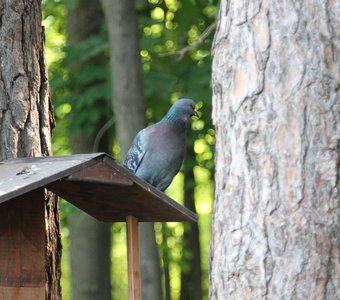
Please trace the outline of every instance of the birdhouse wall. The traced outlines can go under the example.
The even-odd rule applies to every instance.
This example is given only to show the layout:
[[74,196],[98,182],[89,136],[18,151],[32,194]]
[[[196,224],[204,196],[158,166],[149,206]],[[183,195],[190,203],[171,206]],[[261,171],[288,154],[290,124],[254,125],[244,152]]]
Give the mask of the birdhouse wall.
[[45,235],[44,196],[43,189],[38,189],[20,196],[0,205],[0,299],[27,300],[45,299],[45,283],[46,279],[45,268]]

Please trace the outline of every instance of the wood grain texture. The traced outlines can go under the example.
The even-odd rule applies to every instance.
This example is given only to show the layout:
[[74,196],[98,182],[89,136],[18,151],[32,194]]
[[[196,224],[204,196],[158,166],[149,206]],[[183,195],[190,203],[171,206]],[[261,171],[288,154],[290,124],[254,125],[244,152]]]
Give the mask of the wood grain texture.
[[45,299],[45,288],[43,287],[4,287],[0,286],[0,291],[1,299],[20,300],[34,300]]
[[51,182],[58,180],[99,162],[102,159],[96,160],[95,158],[103,155],[102,153],[93,154],[68,156],[61,156],[57,157],[51,156],[47,157],[21,158],[0,162],[0,203],[7,201],[12,198],[23,194],[37,188],[42,187]]
[[213,48],[214,54],[212,73],[213,79],[213,119],[216,129],[216,187],[212,229],[213,233],[210,261],[210,299],[340,299],[340,251],[339,178],[340,124],[339,5],[339,1],[231,1],[223,0]]
[[138,219],[132,216],[127,216],[126,219],[127,236],[128,268],[128,282],[129,296],[129,300],[141,300],[141,275],[140,258],[139,232]]
[[45,233],[44,210],[44,193],[43,189],[39,189],[26,194],[25,196],[18,197],[0,206],[0,299],[24,300],[29,299],[43,299],[45,295]]
[[[197,222],[197,215],[168,197],[163,193],[159,191],[124,168],[118,165],[113,160],[104,157],[101,166],[91,166],[89,172],[84,170],[69,179],[67,178],[63,180],[54,182],[48,185],[48,188],[70,202],[99,220],[112,222],[123,221],[127,215],[133,215],[143,222],[170,221],[180,221]],[[97,169],[101,170],[100,180],[93,177],[90,180],[89,175]],[[85,181],[79,177],[85,175]],[[106,174],[106,179],[102,176]]]

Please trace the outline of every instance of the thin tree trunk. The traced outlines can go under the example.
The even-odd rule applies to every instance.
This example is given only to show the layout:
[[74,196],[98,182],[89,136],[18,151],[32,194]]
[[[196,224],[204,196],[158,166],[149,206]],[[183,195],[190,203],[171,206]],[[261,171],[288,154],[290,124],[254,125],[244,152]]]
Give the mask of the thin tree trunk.
[[[99,221],[78,209],[69,216],[70,244],[70,250],[72,290],[72,300],[95,300],[99,299],[106,300],[111,300],[111,278],[110,274],[111,270],[111,261],[110,257],[111,241],[111,224]],[[88,144],[86,148],[80,148],[81,145],[86,146],[80,142],[85,140],[82,138],[77,147],[73,147],[77,152],[84,153],[90,152],[92,144]],[[81,135],[77,135],[78,139]]]
[[142,81],[142,74],[139,50],[139,35],[137,25],[137,17],[135,12],[133,0],[122,1],[116,0],[102,0],[102,3],[108,24],[110,44],[111,48],[111,64],[112,86],[113,94],[112,105],[114,113],[116,131],[121,150],[121,159],[123,160],[131,144],[133,138],[138,131],[146,125],[145,116],[145,104]]
[[99,221],[79,210],[69,216],[70,238],[70,245],[72,281],[72,299],[92,300],[101,299],[111,299],[110,272],[110,224]]
[[340,30],[338,13],[340,4],[336,1],[273,1],[245,2],[223,0],[221,4],[219,22],[214,44],[213,77],[213,120],[216,127],[216,186],[210,262],[210,299],[340,299],[340,272],[339,183],[340,111],[339,44]]
[[[109,29],[109,34],[111,49],[111,68],[113,91],[113,99],[112,103],[114,112],[116,131],[121,151],[121,158],[124,158],[136,133],[145,126],[145,104],[142,85],[142,75],[139,51],[139,40],[136,14],[133,0],[119,1],[121,0],[102,0],[103,5]],[[157,246],[155,240],[154,228],[152,223],[142,223],[140,227],[141,259],[142,285],[142,298],[150,300],[158,300],[162,299],[161,279],[161,273]]]
[[171,294],[170,277],[169,250],[167,247],[167,243],[166,243],[168,235],[166,224],[166,222],[162,222],[162,238],[163,240],[161,248],[162,250],[162,261],[163,265],[164,283],[164,300],[171,300]]
[[[100,222],[87,214],[78,210],[69,216],[70,244],[70,252],[72,284],[72,300],[107,300],[111,299],[110,259],[111,239],[111,224]],[[71,46],[83,41],[93,35],[100,33],[104,17],[100,7],[100,1],[85,0],[81,0],[74,3],[70,3],[67,20],[68,42]],[[85,153],[92,152],[93,143],[95,138],[95,135],[87,135],[82,128],[78,128],[71,134],[71,145],[74,153]],[[79,63],[75,61],[70,68],[71,76],[77,76],[82,72],[82,68],[86,66],[87,61]],[[85,89],[91,87],[91,81],[86,84],[73,86],[72,92],[79,102],[81,98],[77,96]],[[107,152],[109,148],[108,136],[106,134],[99,144],[99,151],[103,151]],[[98,64],[103,64],[105,57],[99,56],[91,59],[91,63],[94,59]],[[97,131],[107,120],[101,119],[96,125]],[[97,100],[97,106],[105,105],[105,101]]]
[[[44,33],[41,23],[41,7],[39,1],[28,2],[24,1],[19,3],[9,0],[5,0],[0,3],[0,118],[0,160],[18,157],[46,156],[51,155],[51,133],[54,126],[54,119],[53,110],[50,98],[50,90],[47,75],[47,68],[44,56]],[[45,190],[46,265],[46,299],[61,299],[60,278],[60,268],[61,248],[59,218],[59,206],[57,197]]]
[[[181,264],[185,266],[182,270],[181,275],[181,289],[180,300],[186,300],[190,299],[195,300],[202,300],[202,283],[201,260],[201,255],[199,237],[199,228],[197,223],[184,223],[185,229],[183,239],[183,255]],[[196,212],[194,194],[195,180],[193,170],[194,166],[188,158],[185,163],[184,170],[185,180],[184,206],[190,209],[191,211]],[[187,152],[187,157],[196,157],[192,147],[188,147]]]

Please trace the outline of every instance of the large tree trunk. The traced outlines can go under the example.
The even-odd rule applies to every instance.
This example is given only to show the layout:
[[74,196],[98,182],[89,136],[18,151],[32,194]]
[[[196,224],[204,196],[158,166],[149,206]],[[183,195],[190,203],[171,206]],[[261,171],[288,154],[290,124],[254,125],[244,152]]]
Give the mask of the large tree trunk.
[[210,264],[210,299],[340,299],[340,290],[339,165],[340,138],[339,57],[339,43],[340,29],[338,17],[339,5],[337,1],[225,1],[221,2],[219,22],[214,44],[213,77],[213,120],[216,127],[216,186]]
[[[3,0],[0,4],[0,109],[0,160],[18,157],[45,156],[51,155],[51,132],[54,125],[54,119],[52,105],[50,99],[50,92],[47,75],[47,68],[44,56],[44,33],[41,23],[41,10],[40,1],[23,1],[19,3],[9,0]],[[45,291],[46,299],[60,299],[61,291],[59,282],[60,278],[60,260],[61,252],[58,198],[45,190],[46,262],[46,286]]]
[[[136,14],[133,0],[119,1],[121,0],[102,0],[105,13],[109,28],[109,34],[111,49],[111,67],[113,95],[112,103],[114,112],[116,131],[120,146],[121,152],[121,157],[124,158],[136,133],[145,126],[145,103],[143,94],[141,65],[139,51],[139,39]],[[160,269],[158,251],[155,239],[153,223],[141,223],[140,230],[141,256],[142,298],[150,300],[158,300],[162,299],[161,279],[162,278]]]
[[[72,284],[72,300],[107,300],[111,299],[110,265],[111,231],[110,232],[111,224],[100,222],[87,214],[78,210],[69,216],[70,244],[70,252]],[[67,22],[68,42],[71,46],[84,41],[92,35],[99,34],[104,18],[99,1],[85,0],[77,1],[75,5],[70,5],[71,9],[68,12]],[[87,153],[92,151],[95,136],[86,134],[82,128],[78,128],[71,134],[71,144],[73,153]],[[70,67],[71,76],[75,77],[82,73],[87,63],[92,63],[103,64],[106,58],[100,55],[87,61],[79,62],[75,61]],[[79,96],[84,90],[97,82],[88,82],[85,84],[72,86],[72,92],[77,101],[83,101]],[[108,152],[108,138],[106,135],[101,141],[99,145],[99,151]],[[96,124],[97,130],[108,120],[102,119]],[[105,101],[100,99],[96,101],[97,106],[105,105]]]

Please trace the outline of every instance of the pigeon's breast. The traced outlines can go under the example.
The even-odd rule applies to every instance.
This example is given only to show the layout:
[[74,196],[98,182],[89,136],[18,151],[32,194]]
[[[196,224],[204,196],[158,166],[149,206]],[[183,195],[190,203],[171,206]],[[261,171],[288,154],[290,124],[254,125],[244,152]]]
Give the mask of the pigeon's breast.
[[136,175],[141,177],[157,188],[163,190],[168,187],[172,180],[179,170],[183,161],[185,154],[185,135],[172,130],[157,130],[148,136],[145,156],[142,163],[138,169]]

